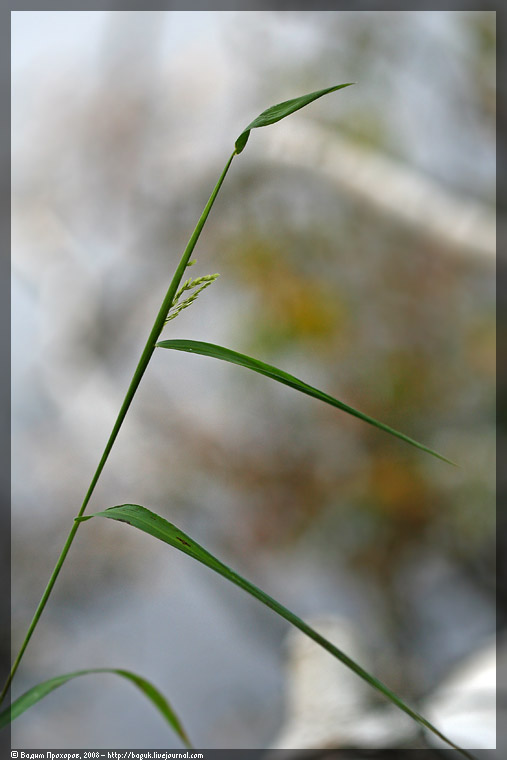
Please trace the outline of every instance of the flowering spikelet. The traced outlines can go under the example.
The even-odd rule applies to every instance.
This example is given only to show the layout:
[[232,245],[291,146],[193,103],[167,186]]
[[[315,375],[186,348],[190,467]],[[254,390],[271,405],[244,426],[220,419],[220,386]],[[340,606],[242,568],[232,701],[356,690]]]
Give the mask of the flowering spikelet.
[[[182,310],[186,308],[197,299],[198,295],[213,282],[218,278],[219,274],[212,274],[193,279],[191,278],[185,281],[177,292],[174,298],[168,315],[165,321],[165,323],[175,318]],[[183,301],[179,302],[179,300],[184,293],[191,290],[195,291]]]

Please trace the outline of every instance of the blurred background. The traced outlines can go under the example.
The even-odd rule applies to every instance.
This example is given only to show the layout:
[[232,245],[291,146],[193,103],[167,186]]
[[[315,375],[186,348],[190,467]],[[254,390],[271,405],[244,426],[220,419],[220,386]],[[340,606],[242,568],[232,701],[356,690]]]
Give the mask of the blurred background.
[[[220,272],[220,279],[164,330],[164,336],[215,342],[270,362],[442,452],[461,466],[455,469],[329,407],[236,366],[175,352],[156,351],[88,510],[137,502],[163,515],[303,618],[338,615],[362,633],[374,673],[416,705],[461,658],[483,646],[495,632],[494,458],[495,454],[495,12],[485,11],[138,11],[12,12],[13,468],[13,648],[20,643],[88,486],[166,288],[199,215],[243,127],[267,106],[332,84],[357,82],[267,129],[255,130],[243,154],[236,158],[195,252],[191,276]],[[287,623],[194,561],[118,523],[90,520],[80,530],[13,687],[14,697],[46,677],[89,667],[122,667],[151,679],[171,701],[198,748],[263,748],[273,743],[287,717]],[[57,691],[13,724],[12,745],[27,748],[181,747],[144,697],[111,675],[82,678]],[[500,597],[499,627],[506,622]]]

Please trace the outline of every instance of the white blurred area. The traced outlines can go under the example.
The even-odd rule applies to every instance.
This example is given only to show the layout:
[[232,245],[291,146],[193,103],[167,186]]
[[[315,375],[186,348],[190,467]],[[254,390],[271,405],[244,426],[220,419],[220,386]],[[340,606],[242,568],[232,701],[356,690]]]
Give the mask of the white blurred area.
[[[324,650],[299,631],[291,631],[287,638],[285,720],[271,747],[275,750],[288,750],[284,757],[291,758],[290,750],[319,749],[338,747],[365,749],[412,748],[424,730],[429,746],[444,750],[450,748],[440,737],[421,727],[405,714],[386,701],[372,698],[372,688],[338,661],[330,662]],[[497,746],[496,724],[503,720],[504,711],[501,705],[497,715],[496,687],[497,675],[497,643],[495,635],[479,649],[454,665],[450,672],[444,673],[438,687],[426,696],[419,707],[419,712],[445,735],[464,748],[495,750]],[[312,627],[372,673],[374,669],[359,629],[337,615],[311,620]],[[505,639],[498,645],[501,664],[505,666]],[[502,757],[500,749],[493,757]]]
[[[274,363],[335,394],[366,383],[383,388],[369,358],[391,346],[387,322],[393,305],[417,314],[427,301],[431,331],[401,339],[416,350],[432,339],[453,357],[455,333],[476,308],[478,352],[463,339],[465,359],[443,375],[456,385],[456,407],[428,414],[427,441],[466,461],[459,476],[423,463],[420,471],[436,485],[426,498],[439,507],[442,494],[467,493],[466,509],[444,512],[443,523],[461,547],[476,539],[479,576],[492,532],[491,461],[495,438],[489,420],[491,389],[488,321],[494,298],[494,74],[473,34],[482,23],[487,45],[494,28],[491,12],[196,11],[16,11],[12,13],[12,85],[13,648],[20,643],[91,478],[152,323],[185,244],[242,128],[268,105],[339,82],[357,82],[272,128],[256,130],[243,154],[236,159],[196,249],[195,276],[219,271],[222,277],[171,325],[171,336],[211,341],[250,353],[248,327],[268,314],[268,302],[253,289],[254,269],[236,269],[263,234],[331,287],[356,292],[360,307],[345,321],[343,342],[326,348],[328,362],[313,361],[304,344],[283,344]],[[425,525],[429,543],[415,550],[404,575],[420,604],[406,664],[400,661],[386,609],[400,615],[395,581],[383,601],[376,587],[341,560],[342,546],[359,544],[371,527],[362,523],[349,533],[318,515],[296,544],[269,545],[270,530],[280,526],[292,491],[272,477],[266,459],[293,479],[308,469],[324,502],[355,504],[339,487],[374,471],[368,441],[351,425],[335,426],[295,398],[202,357],[154,355],[90,505],[90,511],[125,502],[142,504],[174,521],[208,549],[301,616],[335,616],[370,632],[363,654],[387,647],[386,659],[374,658],[375,671],[402,694],[419,682],[429,693],[452,665],[486,644],[495,628],[494,602],[443,549],[431,547],[432,526]],[[197,748],[270,747],[282,735],[288,690],[282,651],[286,624],[203,567],[120,525],[83,523],[13,687],[14,697],[44,678],[87,667],[126,667],[153,681],[170,700]],[[181,747],[141,695],[107,675],[80,679],[54,693],[13,724],[12,745],[25,748]],[[408,272],[428,255],[427,278],[460,294],[448,309],[453,325],[446,327],[446,300],[422,288],[411,294],[392,284],[399,260],[385,274],[377,260],[407,239],[403,257]],[[399,746],[404,739],[385,722],[383,746]],[[372,225],[370,248],[359,249],[365,221]],[[337,246],[336,261],[325,259],[327,247]],[[345,694],[355,695],[352,674]],[[290,271],[279,277],[292,286]]]

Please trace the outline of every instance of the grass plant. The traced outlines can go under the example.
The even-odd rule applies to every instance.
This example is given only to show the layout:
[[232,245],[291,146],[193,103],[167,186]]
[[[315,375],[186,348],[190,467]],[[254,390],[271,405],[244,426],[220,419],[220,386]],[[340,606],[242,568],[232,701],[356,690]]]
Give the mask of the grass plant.
[[[233,363],[277,381],[353,416],[447,463],[454,464],[444,456],[387,425],[376,420],[302,381],[285,371],[243,354],[213,344],[189,340],[159,340],[163,329],[184,309],[190,306],[202,291],[216,280],[217,274],[200,276],[182,281],[188,267],[192,265],[191,256],[234,158],[244,150],[253,129],[272,125],[323,96],[354,84],[347,82],[280,103],[265,110],[242,131],[180,259],[152,327],[115,422],[92,479],[34,615],[1,693],[1,701],[6,697],[30,640],[37,626],[77,532],[82,523],[97,517],[124,522],[183,552],[249,593],[311,638],[419,724],[468,758],[474,757],[455,743],[384,684],[276,600],[225,565],[185,533],[162,517],[140,505],[123,504],[88,515],[84,514],[144,374],[156,348],[184,351]],[[140,676],[129,671],[117,669],[92,668],[58,676],[38,684],[16,699],[0,715],[0,728],[4,727],[52,691],[77,677],[90,674],[113,673],[133,683],[152,703],[187,746],[191,745],[179,719],[163,695],[151,684]]]

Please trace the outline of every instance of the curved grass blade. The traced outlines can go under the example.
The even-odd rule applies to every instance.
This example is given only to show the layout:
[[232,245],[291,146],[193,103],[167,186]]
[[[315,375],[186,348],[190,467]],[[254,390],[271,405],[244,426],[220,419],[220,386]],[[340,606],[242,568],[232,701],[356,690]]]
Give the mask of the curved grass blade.
[[56,677],[40,683],[33,687],[13,702],[11,706],[0,712],[0,729],[2,729],[36,703],[60,686],[79,676],[95,673],[111,673],[119,675],[132,682],[148,698],[183,741],[188,748],[192,746],[178,718],[165,698],[150,682],[134,673],[121,669],[98,668],[72,672]]
[[99,516],[127,523],[185,553],[208,567],[256,598],[300,630],[329,652],[423,727],[428,729],[445,742],[469,759],[475,760],[472,756],[451,741],[426,719],[410,707],[384,684],[365,670],[342,651],[309,626],[300,618],[274,599],[221,562],[186,534],[160,516],[139,505],[125,504],[104,511],[76,519],[81,522]]
[[248,140],[251,129],[259,127],[271,125],[309,104],[315,100],[327,94],[354,84],[351,82],[313,92],[278,104],[270,107],[264,111],[246,127],[237,139],[235,144],[236,154],[240,154],[244,148]]
[[211,357],[242,366],[253,371],[257,372],[344,411],[408,443],[413,446],[434,456],[443,461],[456,466],[454,462],[433,450],[385,424],[370,417],[331,396],[300,380],[288,373],[273,366],[251,357],[217,345],[199,341],[174,339],[161,341],[156,344],[158,347],[177,350]]

